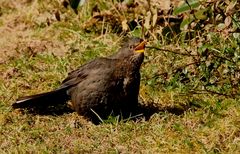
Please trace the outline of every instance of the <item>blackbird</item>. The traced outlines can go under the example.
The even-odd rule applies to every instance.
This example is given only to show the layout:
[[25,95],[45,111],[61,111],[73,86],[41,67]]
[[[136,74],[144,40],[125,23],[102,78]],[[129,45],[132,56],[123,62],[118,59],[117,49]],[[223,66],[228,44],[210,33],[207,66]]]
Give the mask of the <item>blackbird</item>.
[[106,118],[110,115],[120,115],[123,117],[129,116],[134,113],[138,104],[138,99],[140,80],[140,67],[144,58],[144,51],[146,42],[139,38],[131,38],[126,41],[118,51],[118,52],[108,57],[97,58],[81,66],[75,70],[69,73],[67,78],[62,83],[59,88],[49,92],[19,98],[12,106],[14,109],[19,108],[30,108],[46,106],[52,106],[65,103],[69,100],[71,100],[73,109],[79,114],[89,118],[96,117]]

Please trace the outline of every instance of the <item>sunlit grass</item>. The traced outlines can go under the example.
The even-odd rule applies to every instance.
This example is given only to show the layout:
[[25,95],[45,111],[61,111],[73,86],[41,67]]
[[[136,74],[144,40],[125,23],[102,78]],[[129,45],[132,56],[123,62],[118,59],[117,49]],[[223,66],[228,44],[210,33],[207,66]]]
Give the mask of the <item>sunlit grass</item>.
[[[16,37],[14,31],[10,34],[14,36],[11,43],[17,47],[2,46],[0,49],[17,51],[10,58],[6,58],[4,62],[0,64],[0,153],[119,153],[240,153],[240,108],[238,99],[229,99],[209,94],[192,94],[186,93],[188,86],[171,77],[168,83],[164,80],[164,76],[153,76],[173,70],[171,66],[180,66],[187,63],[189,59],[185,59],[171,53],[165,53],[148,49],[146,51],[146,57],[141,72],[142,78],[141,82],[140,97],[146,105],[154,105],[162,111],[155,114],[148,120],[141,118],[134,120],[129,119],[118,121],[118,117],[110,117],[99,125],[95,125],[73,112],[59,115],[44,115],[32,114],[11,109],[11,105],[18,97],[48,91],[57,88],[70,71],[90,60],[102,56],[107,56],[118,50],[122,35],[108,33],[86,33],[81,28],[81,24],[91,15],[88,11],[91,5],[81,8],[78,16],[71,9],[63,9],[59,1],[34,1],[30,3],[19,3],[20,7],[8,9],[12,5],[4,3],[3,14],[0,19],[1,28],[12,22],[23,23],[28,29],[14,29],[18,35],[20,30],[24,37]],[[182,50],[193,47],[175,40],[170,45],[162,40],[151,40],[148,44]],[[57,22],[54,17],[54,13],[42,15],[56,9],[60,9],[62,13],[62,20]],[[51,19],[50,25],[45,24],[47,17]],[[174,114],[176,110],[180,111],[181,115]],[[102,3],[100,7],[108,7]],[[237,44],[233,42],[233,47]]]

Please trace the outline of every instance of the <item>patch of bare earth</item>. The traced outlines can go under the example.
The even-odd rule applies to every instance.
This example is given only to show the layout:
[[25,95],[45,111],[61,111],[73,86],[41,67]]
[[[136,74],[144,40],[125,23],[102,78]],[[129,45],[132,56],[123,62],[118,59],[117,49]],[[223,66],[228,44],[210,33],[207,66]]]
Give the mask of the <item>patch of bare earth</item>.
[[[40,13],[38,9],[38,5],[37,1],[27,0],[9,0],[11,1],[0,2],[1,10],[3,10],[0,16],[0,63],[4,63],[6,61],[10,58],[15,57],[19,57],[23,52],[27,52],[30,54],[35,54],[38,52],[50,52],[57,55],[62,55],[68,50],[64,47],[63,43],[53,38],[38,35],[37,32],[41,29],[46,34],[49,28],[47,25],[47,20],[53,16],[49,13]],[[44,27],[40,27],[42,23]]]

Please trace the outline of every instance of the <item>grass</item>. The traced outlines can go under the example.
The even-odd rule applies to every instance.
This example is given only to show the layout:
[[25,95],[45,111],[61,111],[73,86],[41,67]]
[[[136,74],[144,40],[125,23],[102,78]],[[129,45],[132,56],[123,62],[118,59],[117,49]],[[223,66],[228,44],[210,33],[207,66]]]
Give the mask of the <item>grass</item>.
[[[81,19],[69,9],[64,9],[58,1],[34,1],[14,3],[14,1],[0,2],[2,13],[0,17],[0,32],[8,31],[6,37],[0,37],[1,49],[5,53],[0,53],[1,58],[0,71],[0,153],[240,153],[240,112],[239,99],[232,99],[210,94],[192,94],[184,95],[184,91],[187,91],[187,86],[178,82],[172,77],[167,85],[162,78],[153,78],[156,73],[169,71],[172,61],[176,67],[189,61],[175,55],[147,50],[145,61],[141,70],[142,76],[140,96],[147,105],[158,106],[162,111],[151,116],[149,120],[142,118],[135,121],[130,119],[125,121],[118,121],[116,117],[111,117],[99,125],[95,125],[73,112],[57,115],[51,114],[41,115],[20,112],[11,108],[11,103],[19,97],[55,89],[66,76],[68,72],[96,57],[109,55],[119,47],[120,40],[119,34],[108,32],[100,34],[96,32],[87,33],[82,30],[80,25],[90,16],[88,11],[90,4],[80,10]],[[175,45],[160,44],[162,46],[175,49],[192,47],[177,41]],[[60,9],[62,14],[62,21],[56,21],[53,14],[48,13],[55,9]],[[183,111],[180,115],[173,114],[171,109],[176,109]],[[148,43],[152,45],[159,45],[159,42],[155,40]],[[48,27],[45,21],[49,18],[51,22]],[[13,26],[9,31],[7,26]]]

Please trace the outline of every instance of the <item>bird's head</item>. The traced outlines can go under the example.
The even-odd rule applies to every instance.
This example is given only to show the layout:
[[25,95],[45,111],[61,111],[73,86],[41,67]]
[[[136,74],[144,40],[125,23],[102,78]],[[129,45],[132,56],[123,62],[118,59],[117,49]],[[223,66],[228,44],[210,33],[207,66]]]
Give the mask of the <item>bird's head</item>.
[[119,51],[110,57],[113,59],[115,59],[124,60],[121,62],[125,64],[122,64],[126,66],[126,68],[130,69],[130,68],[135,70],[138,71],[139,71],[141,65],[144,59],[144,53],[146,41],[142,40],[144,39],[136,38],[130,38],[122,44],[122,47],[118,50]]
[[143,60],[144,55],[145,45],[147,42],[142,39],[138,38],[131,38],[129,39],[123,43],[121,47],[117,53],[112,56],[112,58],[121,59],[123,59],[134,56],[134,57],[138,57],[140,58],[141,56]]

